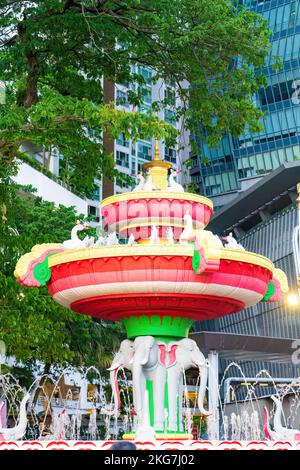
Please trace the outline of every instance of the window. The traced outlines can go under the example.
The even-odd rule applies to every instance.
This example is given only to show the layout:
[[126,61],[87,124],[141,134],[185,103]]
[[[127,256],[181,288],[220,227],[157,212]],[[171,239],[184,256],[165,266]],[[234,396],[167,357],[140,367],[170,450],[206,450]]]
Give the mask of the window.
[[141,91],[142,99],[144,104],[148,104],[148,105],[152,103],[152,90],[151,86],[143,86],[141,87]]
[[151,110],[151,106],[150,104],[142,103],[139,107],[139,112],[144,113],[146,113]]
[[88,208],[88,215],[93,216],[94,220],[94,221],[99,222],[100,218],[99,217],[99,212],[97,207],[89,205]]
[[175,90],[169,87],[166,87],[164,91],[164,97],[166,101],[167,99],[168,104],[169,104],[172,106],[176,106],[176,95]]
[[166,160],[172,163],[176,164],[177,160],[176,157],[176,150],[172,148],[168,147],[165,147],[165,160]]
[[176,116],[175,112],[169,109],[165,109],[164,114],[164,118],[165,122],[166,122],[173,125],[176,123]]
[[129,148],[129,141],[127,140],[126,139],[124,134],[120,134],[116,141],[118,145],[120,145],[124,147]]
[[93,192],[92,197],[93,200],[100,201],[100,190],[98,186]]
[[116,103],[118,105],[122,105],[128,108],[129,106],[128,100],[128,96],[127,92],[121,91],[122,90],[117,90]]
[[117,176],[116,181],[117,186],[124,190],[129,188],[129,186],[127,182],[122,180],[122,178]]
[[144,67],[139,67],[138,70],[139,75],[141,75],[144,79],[146,82],[150,83],[152,76],[152,70],[150,68]]
[[138,158],[145,160],[151,161],[152,159],[152,145],[147,143],[139,142],[138,143]]
[[117,165],[119,165],[126,168],[129,168],[129,156],[128,154],[121,151],[117,151],[116,154],[116,161]]

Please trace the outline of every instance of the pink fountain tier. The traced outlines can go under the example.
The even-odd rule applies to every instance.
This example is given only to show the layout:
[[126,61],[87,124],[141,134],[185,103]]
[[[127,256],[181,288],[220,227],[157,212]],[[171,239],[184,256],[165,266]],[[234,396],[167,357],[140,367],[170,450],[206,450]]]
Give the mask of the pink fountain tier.
[[137,435],[145,434],[151,437],[151,429],[155,430],[156,436],[187,439],[191,436],[183,428],[181,413],[182,405],[182,371],[195,366],[199,367],[201,378],[198,401],[200,412],[207,414],[203,407],[207,378],[207,366],[205,358],[193,341],[187,338],[192,321],[201,321],[232,314],[261,301],[279,301],[288,290],[286,275],[274,266],[270,260],[258,254],[245,251],[230,235],[224,245],[217,236],[205,229],[212,214],[213,206],[210,200],[201,196],[184,192],[183,187],[175,181],[177,173],[169,164],[160,160],[156,146],[154,161],[145,164],[146,178],[140,173],[138,190],[110,197],[102,201],[102,211],[107,227],[128,239],[128,244],[120,244],[115,234],[92,246],[88,239],[86,245],[77,236],[77,231],[87,228],[81,224],[73,228],[71,239],[61,244],[36,245],[31,252],[21,257],[16,267],[15,276],[20,283],[27,286],[46,285],[54,300],[75,312],[109,320],[122,321],[126,329],[128,339],[123,342],[111,368],[111,383],[113,388],[115,409],[109,413],[117,415],[120,402],[116,380],[116,372],[120,366],[128,368],[133,374],[134,405],[136,417],[135,428]]
[[[202,321],[234,313],[253,305],[262,300],[278,300],[281,294],[283,276],[281,271],[275,269],[269,260],[259,255],[243,251],[214,246],[215,240],[211,238],[211,244],[207,243],[207,249],[197,241],[201,248],[197,248],[194,243],[186,245],[123,245],[64,251],[50,257],[47,262],[52,275],[47,284],[48,290],[55,301],[77,312],[111,320],[123,320],[127,328],[129,337],[140,335],[144,331],[146,318],[148,316],[147,334],[161,334],[162,323],[167,322],[167,330],[163,333],[172,336],[187,336],[185,319]],[[176,335],[170,323],[165,317],[176,318]],[[179,324],[185,329],[179,335]]]

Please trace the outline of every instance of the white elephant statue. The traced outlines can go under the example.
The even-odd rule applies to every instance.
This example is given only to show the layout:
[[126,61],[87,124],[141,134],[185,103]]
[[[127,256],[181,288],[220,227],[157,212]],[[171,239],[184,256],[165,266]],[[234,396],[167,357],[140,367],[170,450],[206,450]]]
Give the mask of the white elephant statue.
[[155,430],[164,430],[164,394],[166,378],[166,366],[160,360],[161,351],[154,337],[150,336],[139,336],[134,341],[134,356],[132,360],[132,374],[133,386],[134,404],[138,419],[138,425],[142,422],[143,414],[144,400],[146,389],[146,381],[151,379],[153,384],[154,420],[153,426]]
[[206,390],[208,375],[208,363],[204,356],[199,349],[195,341],[189,338],[185,338],[176,342],[172,342],[168,344],[168,366],[167,370],[169,413],[169,419],[168,428],[170,431],[174,431],[178,430],[178,424],[181,425],[177,421],[178,411],[178,407],[181,408],[182,396],[182,384],[184,371],[194,367],[198,367],[201,375],[201,379],[198,396],[198,408],[203,415],[207,415],[212,414],[205,410],[203,404]]
[[111,367],[108,369],[110,372],[110,383],[112,388],[114,407],[113,411],[104,409],[100,410],[104,414],[108,414],[112,416],[118,416],[120,408],[120,395],[117,376],[120,368],[125,368],[131,371],[132,369],[132,359],[134,354],[133,341],[126,339],[121,342],[119,350],[114,357]]
[[294,429],[289,429],[282,426],[281,418],[282,412],[282,403],[280,399],[273,395],[271,397],[274,402],[276,407],[274,417],[274,431],[271,430],[269,423],[269,416],[268,411],[266,407],[264,407],[264,431],[267,438],[271,440],[279,440],[284,439],[300,441],[300,430]]

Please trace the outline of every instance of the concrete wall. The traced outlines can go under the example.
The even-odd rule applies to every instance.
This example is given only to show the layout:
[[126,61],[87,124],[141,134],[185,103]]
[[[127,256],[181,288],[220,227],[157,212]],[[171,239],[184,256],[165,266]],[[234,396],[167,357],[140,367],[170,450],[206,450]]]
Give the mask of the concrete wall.
[[14,179],[18,184],[25,185],[31,185],[37,189],[36,195],[41,197],[45,200],[53,202],[57,205],[61,204],[68,207],[74,206],[79,213],[86,215],[88,214],[88,200],[83,199],[72,193],[69,189],[47,177],[47,176],[33,168],[29,165],[25,163],[21,163],[19,166],[19,171],[17,175]]

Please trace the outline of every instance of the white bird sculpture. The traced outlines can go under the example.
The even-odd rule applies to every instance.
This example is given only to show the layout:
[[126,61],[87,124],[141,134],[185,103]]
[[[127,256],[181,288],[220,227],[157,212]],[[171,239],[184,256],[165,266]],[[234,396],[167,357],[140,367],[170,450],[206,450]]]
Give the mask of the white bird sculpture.
[[71,232],[71,239],[67,240],[62,243],[62,246],[66,249],[74,249],[85,248],[86,246],[87,241],[81,240],[79,238],[77,234],[81,231],[86,230],[89,228],[87,224],[81,224],[78,220],[77,223],[73,228]]
[[118,236],[117,238],[116,232],[111,232],[113,233],[108,234],[106,241],[106,245],[108,246],[117,245],[119,244]]
[[153,184],[152,179],[151,170],[148,168],[146,172],[147,175],[146,180],[143,187],[143,191],[150,191],[155,190],[157,189],[155,185]]
[[281,421],[282,407],[282,403],[280,399],[273,395],[271,397],[274,402],[276,406],[274,417],[274,428],[275,432],[272,432],[269,427],[268,418],[268,414],[265,408],[264,412],[265,414],[264,429],[266,436],[273,439],[275,438],[300,441],[300,430],[294,429],[290,429],[283,427]]
[[174,244],[174,235],[172,227],[168,227],[167,232],[166,230],[168,244]]
[[96,238],[87,236],[83,239],[84,245],[87,249],[88,248],[95,246],[95,239]]
[[195,240],[195,232],[193,228],[193,222],[192,218],[190,214],[185,214],[184,216],[184,220],[185,226],[184,224],[184,229],[180,236],[179,241],[180,244],[186,244]]
[[10,428],[0,428],[0,440],[10,441],[14,441],[22,439],[26,431],[27,423],[28,422],[27,418],[26,405],[31,396],[26,392],[20,404],[20,411],[18,420],[18,424],[14,427]]
[[169,178],[169,185],[166,190],[168,192],[185,192],[183,186],[176,182],[174,178],[182,171],[178,170],[172,169]]
[[106,237],[100,236],[99,235],[98,239],[94,245],[96,247],[101,246],[105,246],[106,244]]
[[153,244],[160,244],[160,241],[159,234],[157,226],[153,225],[151,228],[150,242],[151,246]]
[[132,245],[136,244],[135,238],[133,234],[131,234],[128,240],[128,245]]
[[142,172],[140,172],[136,175],[134,175],[139,181],[139,182],[135,188],[134,188],[132,192],[136,192],[143,191],[144,189],[145,179]]
[[227,237],[224,237],[225,243],[225,248],[236,249],[240,250],[245,251],[245,248],[240,244],[237,241],[233,236],[232,232],[231,231]]

